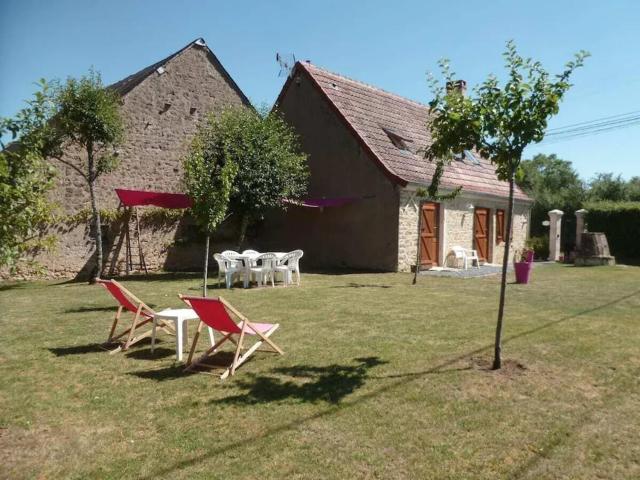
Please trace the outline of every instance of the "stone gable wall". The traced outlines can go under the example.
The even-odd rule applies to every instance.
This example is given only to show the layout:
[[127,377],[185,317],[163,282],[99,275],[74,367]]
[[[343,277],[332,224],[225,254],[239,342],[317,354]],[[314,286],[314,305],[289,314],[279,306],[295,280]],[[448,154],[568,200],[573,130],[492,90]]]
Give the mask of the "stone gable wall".
[[[167,63],[163,74],[153,73],[123,97],[122,113],[125,123],[125,141],[118,149],[120,163],[116,171],[98,178],[97,193],[100,209],[116,209],[119,203],[113,188],[122,188],[176,192],[182,191],[182,159],[186,153],[198,125],[209,111],[219,111],[228,106],[242,106],[244,99],[228,82],[218,63],[212,63],[206,48],[191,46]],[[174,243],[179,225],[175,222],[167,225],[143,228],[141,238],[147,263],[150,269],[183,269],[197,266],[201,260],[199,249],[193,246],[181,246]],[[85,223],[75,227],[59,226],[54,230],[59,239],[56,251],[36,258],[54,276],[73,276],[90,265],[94,248]],[[52,198],[58,205],[60,215],[70,215],[90,208],[88,188],[85,181],[70,167],[54,161],[59,172]],[[124,249],[115,250],[121,239],[122,225],[110,225],[108,237],[111,249],[107,251],[107,269],[114,265],[116,270],[123,269]],[[76,163],[81,154],[68,149],[65,158]],[[181,230],[190,228],[182,222]]]
[[[495,239],[496,209],[506,209],[508,200],[474,195],[470,193],[463,192],[458,198],[441,202],[440,214],[441,220],[440,247],[440,264],[444,265],[446,257],[452,246],[461,246],[469,249],[473,248],[473,224],[474,218],[473,211],[467,211],[467,205],[471,204],[475,207],[490,208],[490,251],[491,263],[501,264],[504,251],[504,243],[496,244]],[[417,234],[419,200],[412,189],[405,188],[400,192],[398,266],[398,271],[409,271],[416,265]],[[516,201],[514,211],[512,252],[509,257],[512,261],[514,251],[524,248],[528,237],[530,216],[530,204]]]

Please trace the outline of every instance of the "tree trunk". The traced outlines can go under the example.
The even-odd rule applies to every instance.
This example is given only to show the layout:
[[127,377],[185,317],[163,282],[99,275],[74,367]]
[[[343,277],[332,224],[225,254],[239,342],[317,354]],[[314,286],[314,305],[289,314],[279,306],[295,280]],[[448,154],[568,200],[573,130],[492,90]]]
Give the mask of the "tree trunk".
[[210,235],[208,234],[206,235],[205,248],[204,262],[203,281],[203,297],[207,296],[208,271],[209,254]]
[[249,216],[248,214],[244,214],[241,219],[240,230],[240,232],[237,249],[239,253],[240,252],[244,243],[247,229],[249,224]]
[[93,147],[90,145],[87,146],[88,162],[88,178],[90,198],[92,211],[93,229],[94,239],[96,251],[96,263],[90,276],[89,283],[95,283],[97,278],[99,278],[102,272],[103,262],[102,234],[100,213],[98,207],[95,191],[96,173],[96,168],[93,153]]
[[493,369],[501,369],[501,342],[505,301],[507,272],[509,257],[509,253],[511,245],[514,198],[514,171],[509,176],[509,197],[507,211],[506,238],[503,258],[499,307],[495,338]]

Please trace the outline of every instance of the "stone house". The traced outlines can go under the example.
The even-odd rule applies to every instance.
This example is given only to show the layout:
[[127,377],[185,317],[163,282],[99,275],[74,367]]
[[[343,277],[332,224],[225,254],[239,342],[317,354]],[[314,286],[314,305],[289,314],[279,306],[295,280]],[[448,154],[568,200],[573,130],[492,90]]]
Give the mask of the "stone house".
[[[110,86],[120,94],[125,125],[125,140],[118,150],[119,166],[115,171],[99,178],[97,182],[97,195],[100,209],[116,211],[119,204],[114,188],[171,192],[180,192],[182,188],[182,161],[199,123],[208,112],[215,112],[229,106],[251,106],[249,101],[201,37],[164,59]],[[54,251],[40,255],[37,259],[53,276],[72,276],[93,266],[94,247],[89,235],[87,216],[82,220],[76,219],[91,208],[86,183],[73,168],[53,160],[58,168],[57,183],[51,196],[59,206],[62,220],[53,230],[59,240]],[[180,241],[192,226],[184,225],[184,218],[173,216],[158,222],[142,220],[141,241],[148,269],[179,269],[194,268],[201,263],[201,250],[193,245],[182,245]],[[106,270],[116,273],[123,270],[124,254],[122,246],[123,223],[105,219]],[[66,161],[77,162],[80,154],[68,150],[65,154]]]
[[[350,268],[390,271],[409,271],[416,265],[419,215],[422,215],[420,268],[445,264],[452,245],[476,249],[483,262],[500,264],[504,250],[505,211],[507,206],[508,184],[498,179],[489,161],[468,151],[445,170],[442,180],[442,191],[462,186],[462,193],[453,200],[438,202],[422,202],[416,192],[430,184],[434,166],[422,157],[421,152],[429,143],[427,106],[325,70],[306,62],[295,65],[277,100],[278,109],[299,134],[303,150],[309,154],[310,181],[308,205],[291,205],[285,213],[272,216],[265,223],[262,236],[265,247],[284,249],[303,248],[305,265],[323,268]],[[516,187],[513,232],[513,249],[523,248],[528,234],[531,199]]]

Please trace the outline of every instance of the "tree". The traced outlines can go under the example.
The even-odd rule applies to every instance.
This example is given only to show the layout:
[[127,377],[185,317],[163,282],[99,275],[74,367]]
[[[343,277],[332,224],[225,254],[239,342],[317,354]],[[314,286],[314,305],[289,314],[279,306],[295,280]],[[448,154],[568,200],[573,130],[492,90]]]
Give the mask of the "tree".
[[[46,160],[49,155],[59,154],[60,140],[51,122],[55,112],[51,89],[43,78],[38,84],[39,89],[25,107],[14,118],[0,118],[0,266],[7,266],[12,269],[24,253],[30,249],[45,247],[51,244],[50,238],[41,236],[42,226],[49,222],[52,212],[52,206],[46,195],[53,183],[55,171]],[[1,140],[4,136],[10,136],[12,143],[6,146]]]
[[118,164],[116,147],[123,141],[124,127],[120,112],[120,97],[116,92],[104,87],[99,74],[91,69],[89,74],[78,79],[69,78],[64,85],[59,86],[56,93],[57,113],[55,119],[56,127],[64,139],[66,148],[80,148],[86,155],[86,159],[81,159],[76,163],[60,156],[55,158],[72,168],[86,181],[90,195],[92,214],[92,233],[96,250],[96,263],[90,277],[90,283],[100,276],[103,265],[103,254],[101,220],[95,189],[97,179],[102,175],[114,170]]
[[297,134],[284,120],[276,110],[269,111],[263,110],[258,112],[247,109],[230,110],[223,118],[226,155],[239,167],[230,198],[230,209],[240,220],[240,229],[237,249],[242,249],[248,227],[254,222],[263,218],[267,210],[286,208],[283,199],[299,199],[306,193],[308,174],[306,155],[301,152]]
[[634,176],[629,180],[628,185],[628,195],[630,201],[640,201],[640,176]]
[[589,200],[594,201],[624,201],[629,200],[630,191],[629,190],[630,185],[620,175],[614,177],[613,173],[597,173],[589,184]]
[[[563,225],[572,216],[575,211],[581,208],[586,196],[585,185],[570,162],[560,159],[554,154],[549,155],[539,154],[530,159],[521,162],[521,175],[516,178],[517,183],[534,201],[531,211],[530,232],[532,236],[543,235],[547,233],[546,228],[542,225],[543,221],[548,219],[548,211],[556,208],[564,211]],[[575,228],[564,229],[570,238],[575,233]]]
[[184,160],[184,180],[186,191],[193,200],[191,212],[197,223],[205,233],[205,247],[203,277],[203,296],[207,296],[207,279],[210,237],[226,217],[234,180],[237,174],[238,166],[228,154],[228,150],[233,147],[229,144],[230,139],[227,135],[228,123],[233,120],[233,114],[226,110],[218,118],[211,113],[204,124],[199,128],[188,153]]
[[[476,149],[494,164],[498,178],[509,183],[506,232],[512,232],[515,178],[520,169],[522,154],[526,146],[543,140],[549,118],[558,113],[560,101],[571,86],[569,80],[576,68],[581,67],[588,54],[582,51],[566,64],[564,71],[552,79],[539,62],[518,55],[514,42],[508,41],[504,55],[507,72],[506,82],[502,87],[497,77],[490,75],[475,91],[475,97],[467,97],[460,89],[452,88],[454,78],[447,61],[439,62],[447,84],[442,88],[433,77],[430,82],[435,97],[430,103],[432,115],[429,125],[433,142],[425,152],[426,159],[436,162],[436,170],[430,190],[432,194],[437,191],[439,176],[455,155],[466,149]],[[501,343],[506,287],[506,280],[511,238],[510,233],[506,238],[503,261],[498,315],[495,339],[493,369],[501,369]]]

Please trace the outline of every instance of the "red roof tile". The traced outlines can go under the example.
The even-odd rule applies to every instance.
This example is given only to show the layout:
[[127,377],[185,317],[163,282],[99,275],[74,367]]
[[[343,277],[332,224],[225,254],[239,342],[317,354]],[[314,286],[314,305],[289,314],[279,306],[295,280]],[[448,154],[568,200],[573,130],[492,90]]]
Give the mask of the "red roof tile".
[[[309,63],[305,62],[296,64],[296,69],[301,68],[307,72],[337,111],[341,114],[364,146],[373,154],[391,177],[404,183],[430,184],[434,169],[434,164],[424,159],[420,152],[429,145],[431,138],[426,124],[429,115],[428,106],[422,104],[325,70]],[[508,183],[497,179],[494,166],[487,160],[477,155],[480,164],[465,161],[455,161],[446,167],[441,183],[443,188],[455,188],[462,185],[464,191],[502,196],[508,196]],[[393,144],[387,132],[394,134],[405,140],[408,150],[402,150]],[[522,200],[531,200],[524,192],[516,187],[515,198]]]

